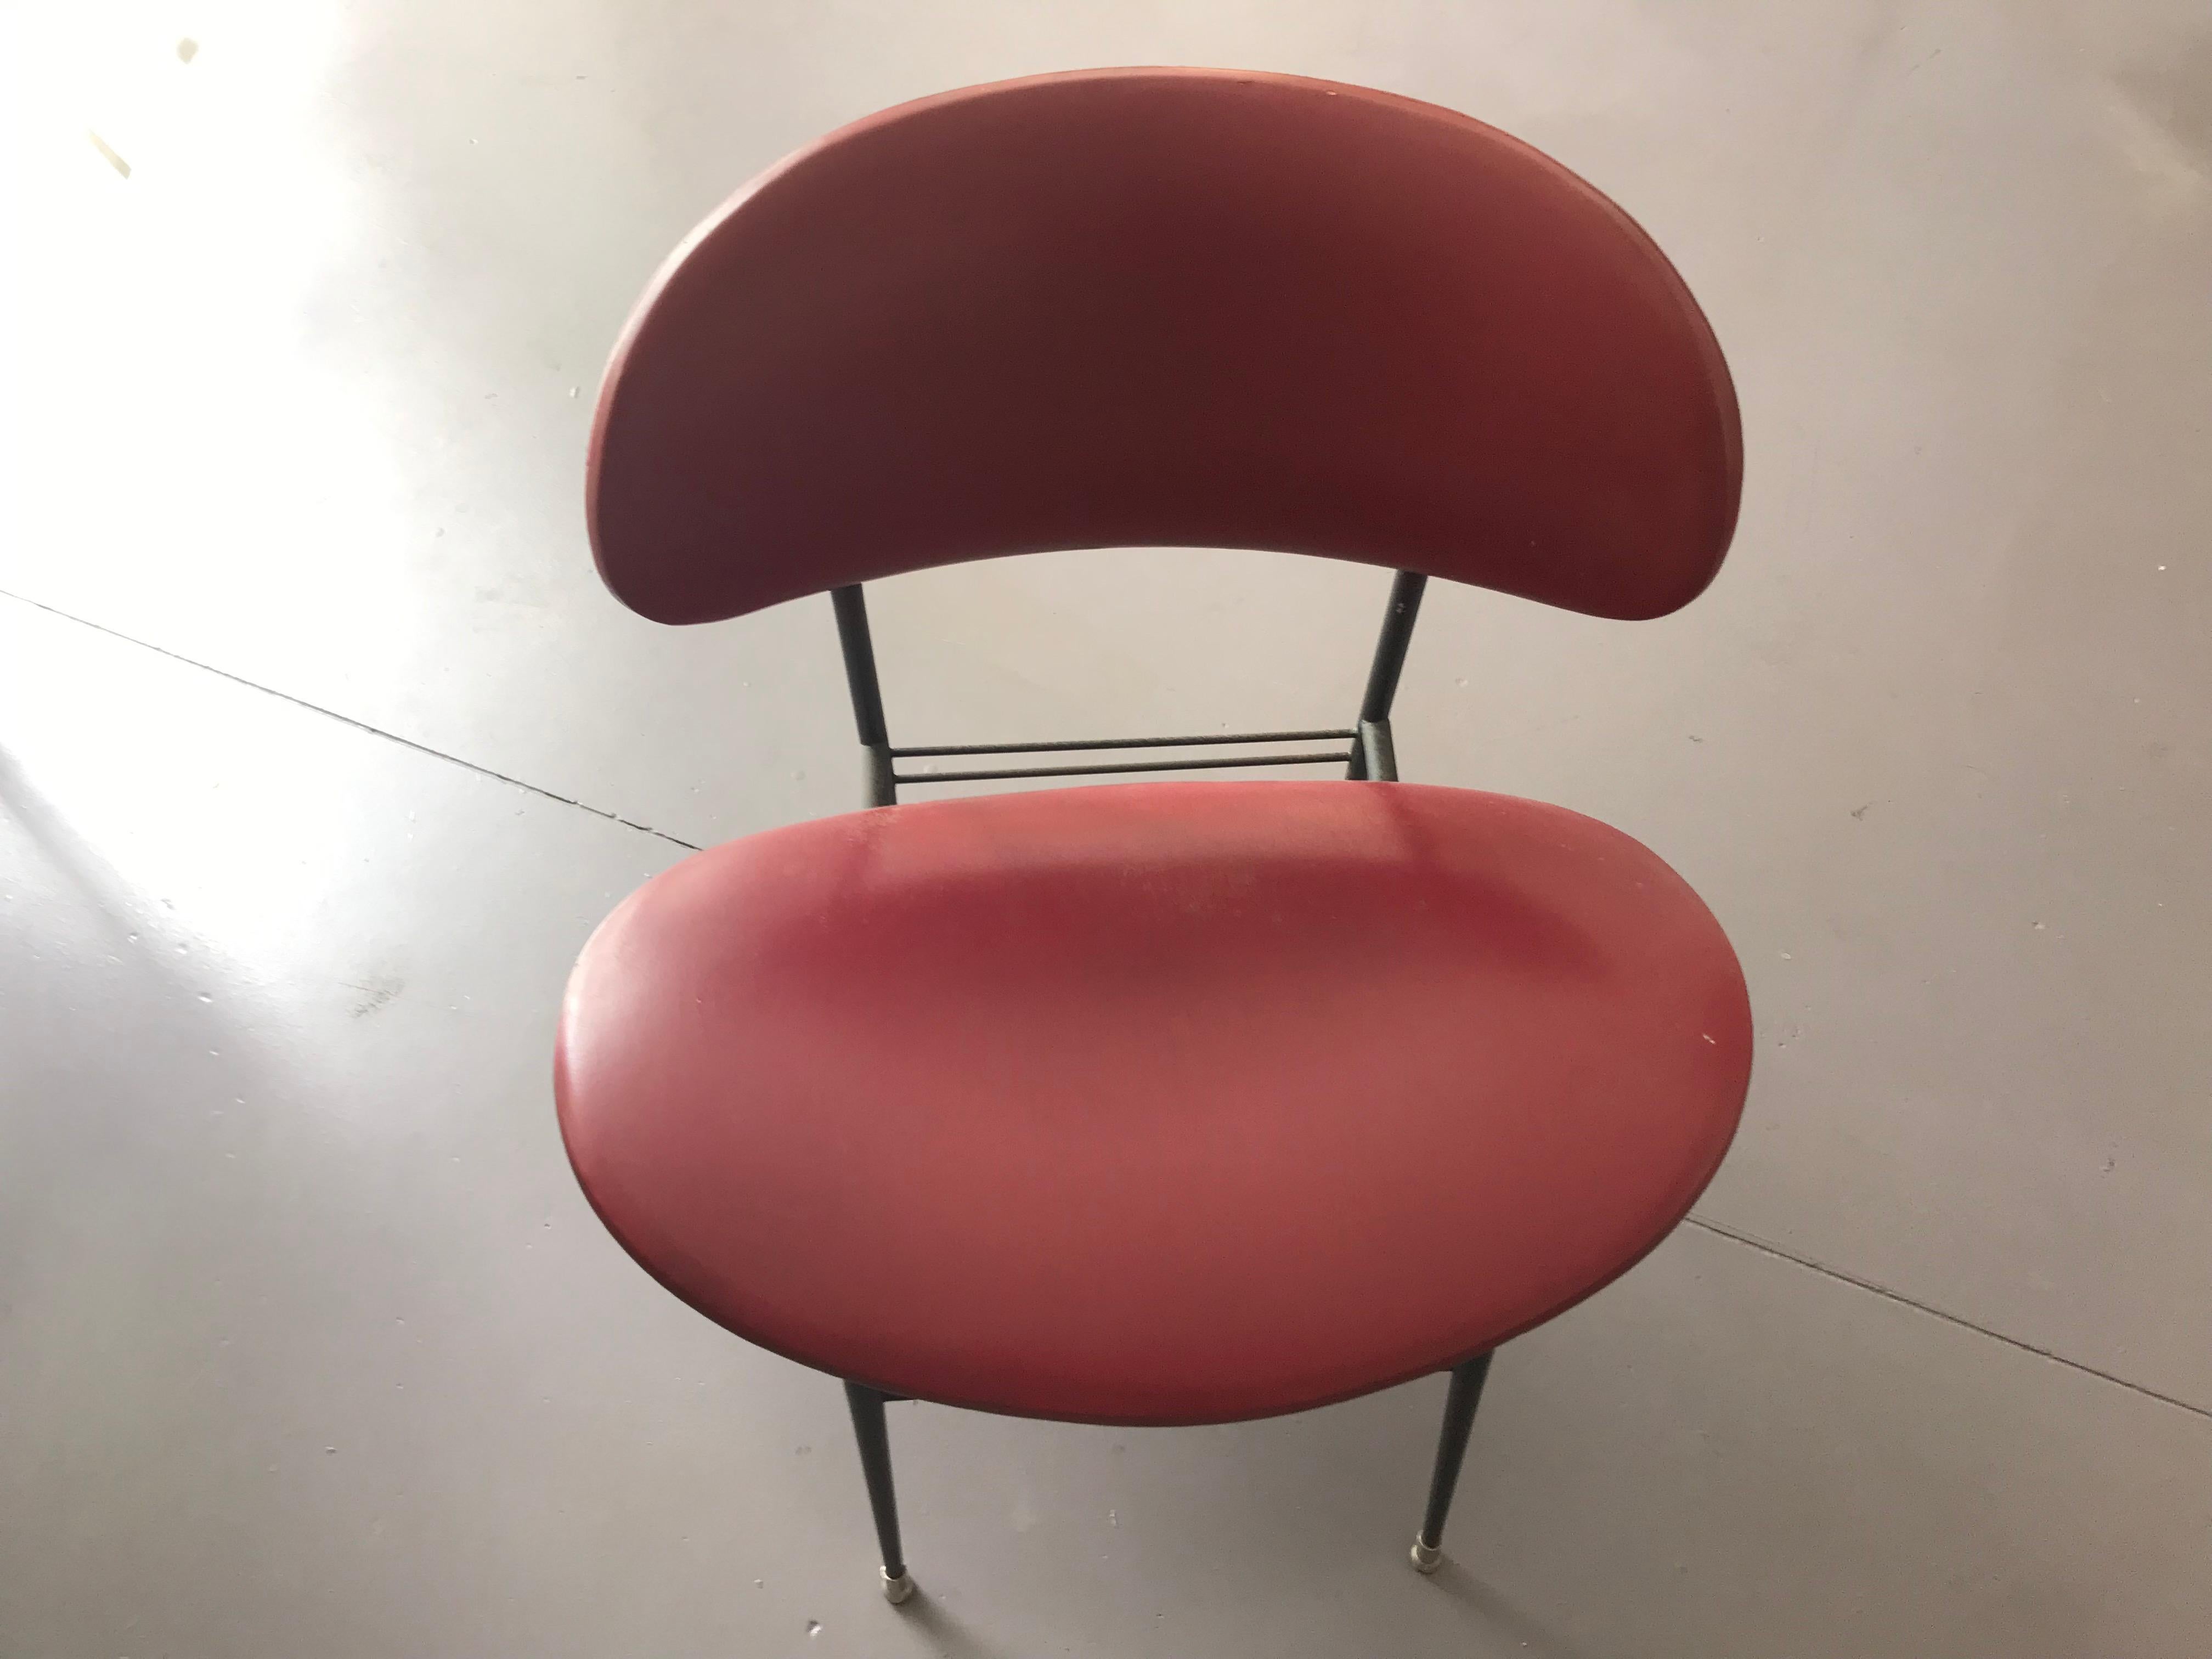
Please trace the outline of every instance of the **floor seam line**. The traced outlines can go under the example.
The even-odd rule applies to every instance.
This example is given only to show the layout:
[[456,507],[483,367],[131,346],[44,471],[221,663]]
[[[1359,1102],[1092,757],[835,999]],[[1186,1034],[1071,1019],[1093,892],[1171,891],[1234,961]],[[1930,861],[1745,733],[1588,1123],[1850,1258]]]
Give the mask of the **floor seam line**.
[[1765,1241],[1692,1214],[1684,1219],[1701,1230],[1815,1273],[1869,1292],[1937,1320],[1991,1339],[2017,1350],[2112,1384],[2197,1417],[2212,1420],[2212,1410],[2162,1392],[1920,1301],[1892,1288],[1794,1254]]
[[454,755],[291,694],[12,591],[0,589],[0,595],[58,618],[279,700],[392,743],[559,804],[577,809],[695,853],[702,848],[671,834]]
[[[699,846],[665,832],[386,730],[306,699],[9,590],[0,590],[0,595],[36,610],[450,764],[696,853]],[[1702,1231],[2037,1357],[2202,1419],[2212,1421],[2212,1411],[1920,1301],[1886,1285],[1796,1255],[1757,1237],[1692,1214],[1684,1219]]]

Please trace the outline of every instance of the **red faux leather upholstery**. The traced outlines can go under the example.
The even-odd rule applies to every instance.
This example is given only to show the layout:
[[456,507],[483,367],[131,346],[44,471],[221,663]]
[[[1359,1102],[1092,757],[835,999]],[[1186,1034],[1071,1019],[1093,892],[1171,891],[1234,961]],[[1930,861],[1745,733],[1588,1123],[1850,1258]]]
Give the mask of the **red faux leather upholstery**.
[[1610,617],[1653,617],[1687,603],[1718,568],[1735,523],[1742,466],[1735,398],[1711,328],[1667,258],[1619,207],[1555,161],[1464,114],[1358,87],[1246,71],[1098,70],[957,90],[866,118],[778,164],[701,227],[653,280],[604,380],[592,443],[587,512],[600,572],[626,605],[665,623],[714,621],[836,586],[948,562],[1048,549],[1168,545],[1276,549],[1413,569]]
[[562,1126],[585,1191],[617,1238],[672,1291],[738,1334],[811,1365],[898,1394],[1015,1413],[1104,1422],[1189,1424],[1313,1407],[1454,1363],[1554,1315],[1626,1269],[1676,1224],[1714,1171],[1735,1128],[1752,1063],[1748,1009],[1739,968],[1719,926],[1680,878],[1630,837],[1566,810],[1498,795],[1412,786],[1331,782],[1149,783],[900,805],[770,830],[692,856],[635,892],[599,928],[576,967],[562,1016],[556,1077]]

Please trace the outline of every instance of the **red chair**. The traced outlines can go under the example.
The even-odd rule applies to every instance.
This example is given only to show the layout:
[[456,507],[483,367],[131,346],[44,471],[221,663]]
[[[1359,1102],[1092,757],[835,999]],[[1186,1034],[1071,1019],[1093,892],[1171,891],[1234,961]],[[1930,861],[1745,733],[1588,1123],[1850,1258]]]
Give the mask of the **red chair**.
[[[675,1295],[744,1338],[845,1380],[894,1602],[908,1595],[882,1407],[895,1398],[1096,1424],[1192,1424],[1287,1413],[1449,1370],[1449,1403],[1414,1565],[1431,1571],[1492,1351],[1622,1273],[1676,1225],[1717,1167],[1737,1124],[1752,1059],[1745,985],[1723,932],[1686,883],[1633,839],[1576,813],[1516,798],[1396,783],[1389,711],[1426,578],[1443,576],[1607,618],[1655,617],[1696,597],[1723,560],[1740,495],[1740,429],[1727,370],[1705,319],[1660,251],[1616,206],[1543,155],[1460,114],[1349,85],[1212,70],[1119,70],[1013,81],[929,98],[860,121],[772,168],[693,234],[651,283],[603,382],[588,465],[590,531],[602,576],[634,610],[667,623],[707,623],[830,592],[866,763],[868,810],[753,836],[690,857],[625,900],[583,951],[562,1010],[556,1072],[561,1126],[582,1188],[617,1240]],[[893,745],[878,689],[860,583],[926,567],[1043,549],[1218,545],[1329,556],[1397,569],[1358,721],[1339,730],[1017,744]],[[1153,782],[896,804],[902,790],[963,781],[1286,763],[1337,767],[1353,781]],[[1052,763],[912,772],[907,760],[1024,754]],[[1146,760],[1147,749],[1224,744],[1211,759]]]

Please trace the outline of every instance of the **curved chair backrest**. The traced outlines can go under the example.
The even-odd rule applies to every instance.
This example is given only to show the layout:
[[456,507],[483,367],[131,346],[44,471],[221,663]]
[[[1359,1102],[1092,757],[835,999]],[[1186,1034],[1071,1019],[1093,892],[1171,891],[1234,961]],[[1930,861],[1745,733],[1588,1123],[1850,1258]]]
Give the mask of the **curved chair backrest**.
[[1697,596],[1723,558],[1739,501],[1741,450],[1734,393],[1711,331],[1667,258],[1617,206],[1552,160],[1484,125],[1428,104],[1322,81],[1212,70],[1111,70],[1004,82],[931,97],[860,120],[781,162],[720,210],[665,265],[630,322],[603,382],[591,446],[588,514],[600,573],[625,604],[665,623],[713,621],[867,579],[965,560],[1052,549],[1133,545],[1249,547],[1334,556],[1454,579],[1606,617],[1656,617]]

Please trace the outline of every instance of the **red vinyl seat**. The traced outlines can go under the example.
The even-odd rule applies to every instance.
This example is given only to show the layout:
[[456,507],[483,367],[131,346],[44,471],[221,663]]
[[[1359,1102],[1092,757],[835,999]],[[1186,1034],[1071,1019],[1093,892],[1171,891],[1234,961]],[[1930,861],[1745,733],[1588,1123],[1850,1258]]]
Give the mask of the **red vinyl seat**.
[[1098,1422],[1170,1424],[1243,1419],[1317,1405],[1452,1364],[1552,1316],[1627,1269],[1679,1221],[1727,1149],[1746,1091],[1752,1048],[1744,982],[1722,929],[1684,881],[1635,840],[1571,811],[1498,795],[1424,787],[1272,782],[1132,784],[902,805],[780,828],[691,856],[635,893],[598,930],[576,969],[562,1020],[556,1086],[562,1129],[586,1192],[615,1236],[670,1290],[734,1332],[809,1364],[896,1394],[1008,1413]]

